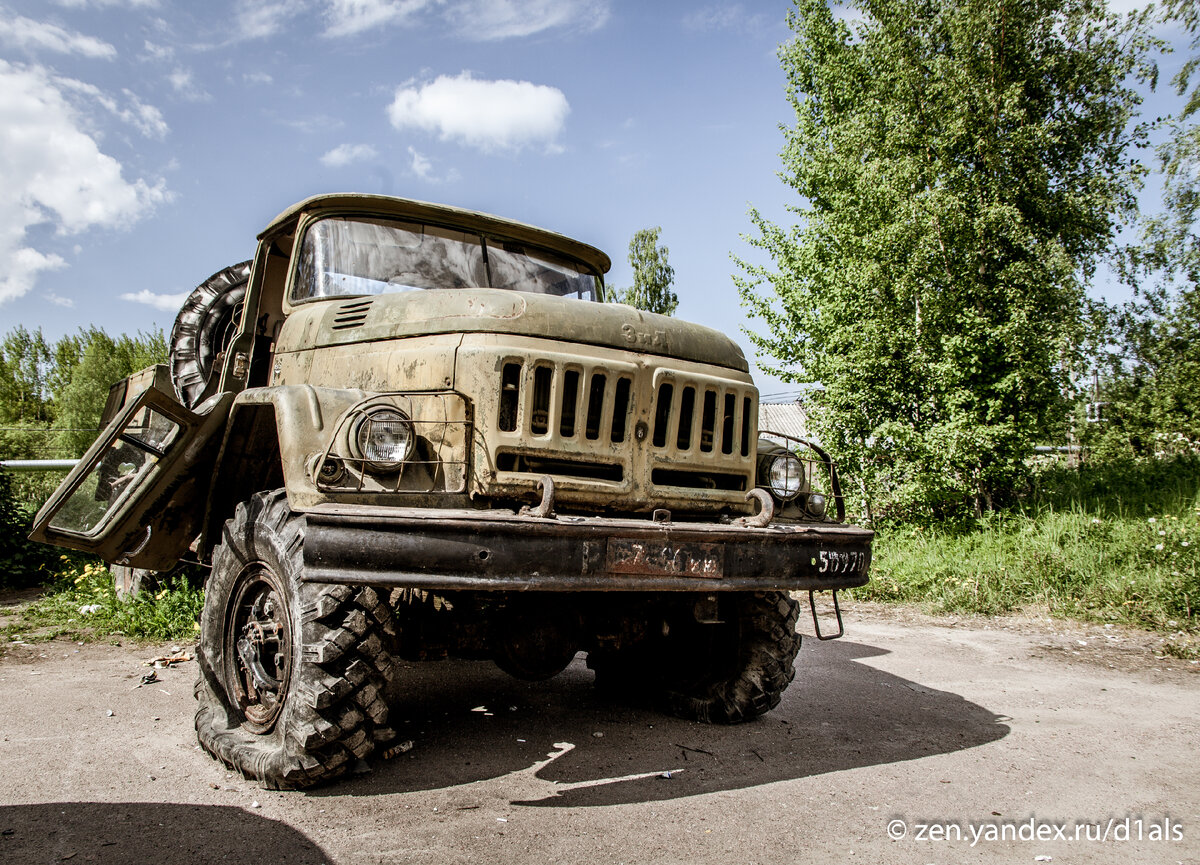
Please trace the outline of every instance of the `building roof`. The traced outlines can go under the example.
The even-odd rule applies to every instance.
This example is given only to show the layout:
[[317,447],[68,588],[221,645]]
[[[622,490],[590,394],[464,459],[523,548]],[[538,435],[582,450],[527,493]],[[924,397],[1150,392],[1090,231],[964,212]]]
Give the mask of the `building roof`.
[[798,438],[810,438],[811,434],[809,428],[807,415],[801,404],[794,402],[780,404],[770,403],[759,403],[759,432],[776,432]]

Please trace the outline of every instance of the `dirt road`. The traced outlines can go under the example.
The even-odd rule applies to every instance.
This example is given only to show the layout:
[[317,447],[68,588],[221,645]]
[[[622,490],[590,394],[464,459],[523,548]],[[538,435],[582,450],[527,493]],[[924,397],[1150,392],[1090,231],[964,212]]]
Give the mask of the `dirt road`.
[[1116,630],[1024,620],[950,622],[879,608],[860,607],[848,616],[848,637],[832,643],[805,640],[796,680],[778,709],[757,722],[733,728],[705,727],[600,699],[581,660],[548,684],[529,685],[510,679],[487,664],[452,662],[407,666],[394,724],[413,749],[338,784],[306,793],[271,793],[230,774],[197,749],[192,728],[194,663],[159,672],[161,683],[136,687],[154,650],[56,643],[0,650],[0,863],[377,863],[721,863],[1200,862],[1200,672],[1194,663],[1155,659],[1145,637]]

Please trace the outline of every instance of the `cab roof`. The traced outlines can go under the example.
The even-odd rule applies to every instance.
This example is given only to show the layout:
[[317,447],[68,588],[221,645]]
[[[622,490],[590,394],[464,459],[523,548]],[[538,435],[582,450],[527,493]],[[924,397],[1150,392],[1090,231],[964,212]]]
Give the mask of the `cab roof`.
[[611,260],[603,251],[560,234],[501,217],[446,205],[382,195],[351,193],[334,193],[314,196],[292,205],[277,216],[258,236],[259,240],[294,229],[302,214],[319,212],[324,215],[361,216],[404,219],[466,230],[526,243],[579,260],[605,273],[611,268]]

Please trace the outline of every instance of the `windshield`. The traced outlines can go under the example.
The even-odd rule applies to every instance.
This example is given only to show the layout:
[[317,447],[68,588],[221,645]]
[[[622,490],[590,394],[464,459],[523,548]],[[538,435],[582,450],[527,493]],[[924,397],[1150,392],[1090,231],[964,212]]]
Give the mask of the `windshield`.
[[331,218],[314,223],[305,234],[292,302],[300,302],[331,297],[379,294],[415,290],[470,288],[497,288],[596,300],[596,276],[583,265],[514,243],[435,226],[391,221]]

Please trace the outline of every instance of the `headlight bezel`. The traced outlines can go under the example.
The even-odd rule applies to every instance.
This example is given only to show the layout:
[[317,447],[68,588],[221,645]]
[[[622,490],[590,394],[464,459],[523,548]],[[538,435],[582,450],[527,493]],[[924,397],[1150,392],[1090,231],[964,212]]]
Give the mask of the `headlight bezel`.
[[[364,410],[351,429],[349,439],[356,458],[361,460],[365,469],[375,474],[388,474],[398,472],[412,457],[416,448],[416,431],[411,417],[398,407],[387,405],[375,405]],[[392,448],[399,444],[399,455],[394,453],[388,458],[382,458],[378,441],[373,441],[369,438],[373,433],[378,434],[387,428],[384,423],[406,431],[402,440],[392,444]]]
[[790,451],[782,451],[768,456],[763,473],[763,486],[779,501],[785,503],[795,500],[805,489],[806,477],[804,461]]

